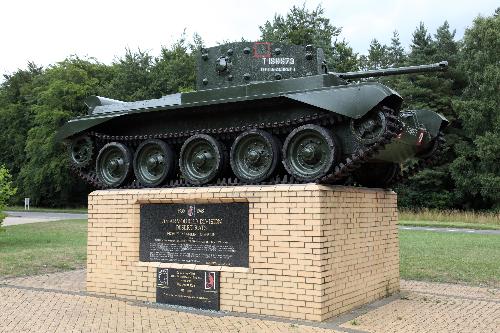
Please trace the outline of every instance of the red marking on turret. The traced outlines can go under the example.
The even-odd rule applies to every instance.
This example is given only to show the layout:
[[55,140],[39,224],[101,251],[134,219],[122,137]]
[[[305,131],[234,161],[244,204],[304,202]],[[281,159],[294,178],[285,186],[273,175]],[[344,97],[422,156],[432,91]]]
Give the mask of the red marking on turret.
[[[256,58],[270,58],[271,56],[271,43],[269,42],[255,42],[253,45],[253,57]],[[259,53],[259,46],[261,45],[265,47],[265,53]]]

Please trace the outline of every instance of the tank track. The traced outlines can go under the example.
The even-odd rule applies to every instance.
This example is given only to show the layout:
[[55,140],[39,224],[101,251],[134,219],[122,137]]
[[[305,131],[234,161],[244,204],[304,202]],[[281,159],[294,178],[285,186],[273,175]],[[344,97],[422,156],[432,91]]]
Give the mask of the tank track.
[[[169,143],[179,145],[188,137],[195,134],[212,134],[223,140],[233,139],[240,133],[249,129],[261,129],[277,135],[289,133],[295,127],[306,124],[315,124],[329,127],[346,121],[350,118],[339,115],[331,114],[315,114],[279,122],[253,124],[248,126],[185,131],[180,132],[150,135],[116,136],[93,132],[87,133],[96,141],[97,151],[106,143],[115,141],[128,143],[132,147],[137,146],[140,141],[148,139],[162,139]],[[383,105],[382,110],[387,120],[387,125],[384,133],[374,142],[359,149],[349,156],[344,158],[333,167],[331,173],[316,180],[317,184],[343,184],[348,178],[351,173],[372,157],[401,132],[403,128],[396,111]],[[97,189],[102,189],[106,188],[100,181],[94,171],[86,171],[71,164],[71,170],[82,179]],[[287,174],[279,174],[263,182],[257,183],[260,185],[297,184],[305,183]],[[204,186],[231,186],[253,184],[242,181],[235,177],[225,177]],[[171,180],[158,188],[187,187],[196,187],[181,178]],[[145,188],[135,180],[126,185],[119,188],[132,189]]]

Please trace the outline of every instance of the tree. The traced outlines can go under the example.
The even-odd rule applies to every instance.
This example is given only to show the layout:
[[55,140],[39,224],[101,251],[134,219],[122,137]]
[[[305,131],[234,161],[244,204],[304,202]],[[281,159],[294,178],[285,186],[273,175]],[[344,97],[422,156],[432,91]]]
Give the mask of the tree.
[[498,56],[500,52],[500,7],[493,16],[487,17],[477,17],[474,21],[472,27],[467,29],[464,35],[462,47],[460,51],[460,69],[464,74],[467,81],[467,85],[462,96],[455,99],[453,104],[463,127],[465,135],[455,148],[457,159],[453,161],[450,168],[452,176],[460,190],[468,196],[472,207],[483,208],[490,206],[500,208],[500,94],[500,68],[498,64]]
[[314,10],[308,11],[303,3],[302,7],[293,6],[291,10],[284,17],[280,15],[275,15],[272,22],[268,21],[262,26],[258,26],[261,32],[261,40],[273,42],[283,42],[298,45],[305,45],[310,44],[322,48],[325,54],[325,59],[330,70],[341,72],[353,70],[357,70],[357,54],[350,48],[345,40],[340,41],[337,37],[341,34],[341,29],[332,25],[329,19],[324,16],[324,10],[320,4]]
[[111,80],[104,89],[103,95],[116,99],[124,101],[133,101],[154,98],[154,93],[150,90],[150,85],[152,81],[152,71],[154,63],[154,58],[147,52],[139,49],[135,52],[127,48],[124,56],[113,63],[111,67],[112,75]]
[[459,43],[454,40],[455,32],[450,32],[449,25],[446,21],[437,30],[433,40],[422,22],[414,32],[410,52],[407,57],[407,63],[411,65],[417,65],[437,62],[443,60],[448,60],[451,68],[447,72],[441,73],[407,75],[391,82],[393,87],[405,98],[405,108],[414,109],[428,109],[442,114],[451,122],[445,131],[446,146],[436,166],[428,168],[414,177],[404,185],[398,186],[398,191],[400,195],[400,204],[404,206],[438,208],[457,208],[462,207],[467,198],[460,191],[456,191],[456,185],[449,172],[450,163],[456,158],[453,147],[463,134],[460,125],[456,121],[456,112],[452,104],[452,99],[461,94],[463,86],[459,73],[456,69],[456,55]]
[[388,61],[389,65],[395,67],[404,65],[406,61],[406,56],[405,51],[400,41],[399,37],[399,33],[396,31],[393,32],[393,37],[391,38],[391,42],[390,46],[387,47],[388,55]]
[[310,11],[306,9],[305,4],[300,7],[293,6],[289,13],[287,13],[286,17],[276,14],[272,22],[267,21],[263,26],[259,26],[262,40],[277,42],[284,42],[299,45],[313,44],[324,49],[326,57],[331,57],[333,52],[332,47],[332,42],[333,38],[339,35],[341,30],[331,24],[329,19],[324,16],[324,10],[319,4],[314,10]]
[[27,135],[24,151],[25,160],[17,177],[17,184],[21,190],[19,194],[32,198],[34,204],[48,206],[66,206],[85,203],[88,189],[84,183],[72,175],[69,169],[68,156],[65,147],[54,139],[56,133],[62,124],[71,118],[86,114],[87,111],[83,100],[90,95],[97,95],[102,91],[102,86],[110,80],[110,72],[108,67],[93,60],[86,60],[74,57],[65,60],[48,68],[34,79],[30,91],[32,101],[29,106],[29,110],[32,123]]
[[369,50],[368,52],[368,56],[362,56],[360,61],[362,65],[363,69],[377,69],[384,68],[389,66],[389,57],[388,48],[384,45],[380,44],[380,43],[377,39],[373,39],[370,44]]
[[160,97],[167,94],[194,90],[196,81],[196,52],[202,47],[203,43],[200,37],[194,34],[194,44],[188,44],[184,36],[183,36],[169,48],[162,47],[160,56],[155,59],[151,76],[152,82],[149,83],[152,91],[156,98]]
[[0,164],[4,164],[10,171],[13,175],[17,175],[25,161],[24,149],[28,130],[32,125],[32,116],[30,112],[30,104],[33,103],[32,87],[33,81],[36,77],[42,74],[42,68],[32,63],[28,63],[28,68],[25,70],[20,69],[13,74],[4,76],[5,80],[0,87],[0,134]]
[[329,70],[341,73],[344,72],[355,71],[359,69],[359,65],[360,61],[357,53],[355,53],[345,40],[340,41],[336,40],[333,46],[333,54],[332,58],[329,62]]
[[411,51],[409,59],[411,64],[420,64],[429,59],[434,55],[435,50],[435,46],[433,43],[431,35],[427,33],[429,32],[422,21],[419,25],[413,34],[412,44],[410,45]]

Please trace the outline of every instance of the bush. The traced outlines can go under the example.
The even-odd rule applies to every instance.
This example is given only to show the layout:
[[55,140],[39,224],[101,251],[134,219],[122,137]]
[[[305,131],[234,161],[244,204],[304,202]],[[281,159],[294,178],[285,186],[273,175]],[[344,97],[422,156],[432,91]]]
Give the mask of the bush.
[[3,230],[1,227],[2,223],[4,219],[7,215],[5,213],[1,212],[0,213],[0,232],[4,231]]
[[5,207],[5,205],[9,198],[16,193],[17,189],[12,187],[11,176],[9,172],[4,166],[0,166],[0,227],[6,215],[1,212]]

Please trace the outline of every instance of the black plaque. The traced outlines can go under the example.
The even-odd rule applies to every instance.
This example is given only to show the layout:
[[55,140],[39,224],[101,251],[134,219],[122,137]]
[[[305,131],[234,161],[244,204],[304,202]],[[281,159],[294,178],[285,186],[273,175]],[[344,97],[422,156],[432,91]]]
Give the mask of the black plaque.
[[249,221],[249,210],[248,203],[220,203],[218,204],[147,204],[141,205],[140,214],[140,260],[157,262],[197,264],[248,267]]
[[220,310],[220,298],[219,289],[220,273],[216,271],[205,271],[163,268],[158,268],[157,273],[157,287],[156,302],[161,303],[192,307],[201,309]]

